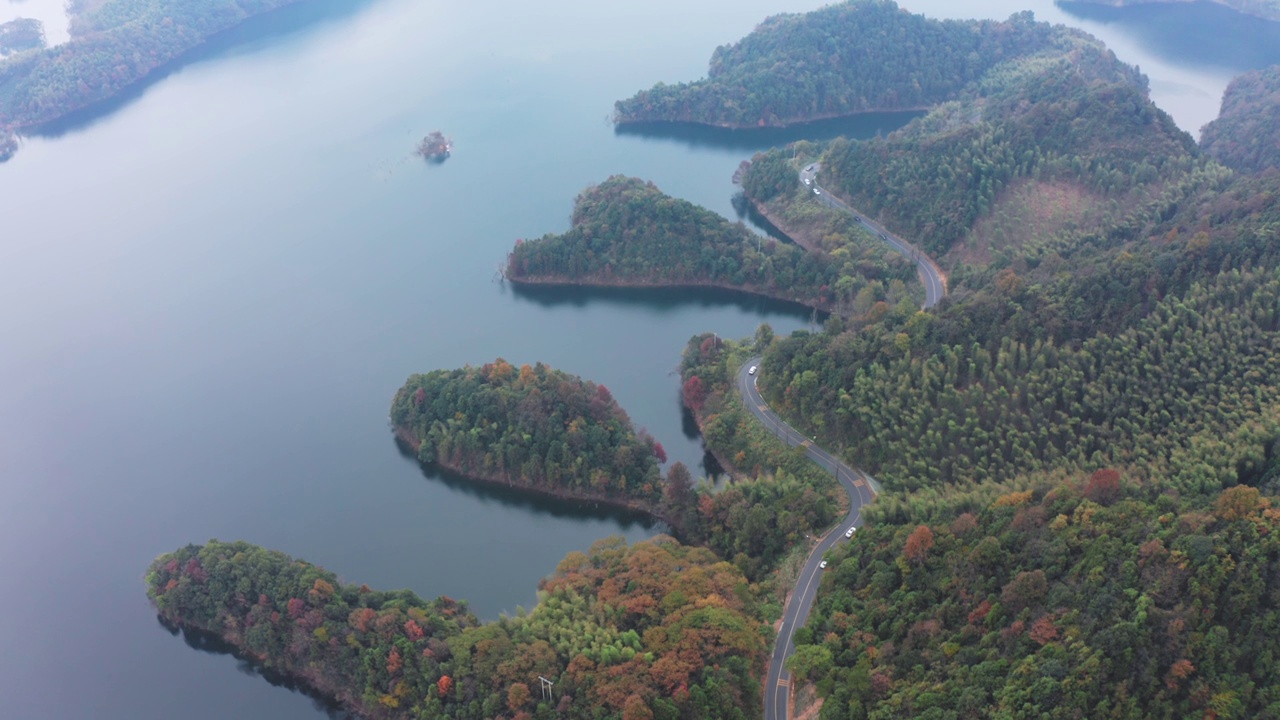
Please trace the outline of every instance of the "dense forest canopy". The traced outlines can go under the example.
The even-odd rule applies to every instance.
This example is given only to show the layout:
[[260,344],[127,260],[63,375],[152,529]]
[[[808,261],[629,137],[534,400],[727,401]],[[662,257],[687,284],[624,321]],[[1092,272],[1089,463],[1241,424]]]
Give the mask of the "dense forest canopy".
[[[615,176],[580,193],[575,203],[570,231],[518,243],[508,257],[506,276],[518,282],[645,286],[708,285],[732,288],[776,298],[799,302],[824,310],[840,309],[867,283],[910,278],[910,266],[866,242],[849,242],[841,253],[807,252],[793,245],[758,236],[740,223],[731,223],[718,214],[661,192],[656,186],[635,178]],[[798,184],[792,171],[792,185]]]
[[1244,172],[1258,172],[1263,170],[1280,168],[1280,66],[1272,66],[1264,69],[1248,72],[1234,78],[1228,86],[1223,97],[1220,116],[1202,129],[1201,145],[1211,155],[1226,165]]
[[420,462],[434,463],[472,477],[517,485],[554,494],[570,494],[577,497],[636,501],[649,508],[663,493],[657,464],[666,460],[664,450],[650,435],[637,433],[628,416],[605,387],[539,364],[516,367],[501,359],[483,366],[412,375],[396,394],[391,409],[391,420],[400,436],[415,447]]
[[11,21],[0,23],[0,56],[18,51],[35,49],[45,47],[45,37],[42,23],[38,20],[27,18],[18,18]]
[[[743,576],[703,548],[690,548],[663,536],[628,547],[621,539],[601,540],[587,554],[572,552],[541,585],[535,610],[482,625],[463,605],[446,597],[426,602],[410,591],[385,592],[343,583],[331,573],[304,562],[242,542],[193,545],[157,558],[146,575],[147,592],[163,620],[189,630],[212,632],[267,667],[298,678],[367,719],[432,718],[527,720],[551,717],[590,720],[713,718],[744,720],[760,717],[759,676],[763,667],[766,629]],[[553,698],[542,697],[538,676],[553,680]]]
[[70,28],[72,41],[55,47],[20,53],[0,62],[0,127],[18,127],[49,121],[112,96],[221,31],[234,27],[246,18],[288,5],[298,0],[79,0],[72,2],[68,10],[74,14]]
[[1049,47],[1056,39],[1073,31],[1034,22],[1031,12],[1020,13],[1003,22],[935,20],[901,10],[892,0],[852,0],[807,13],[778,15],[767,19],[742,41],[715,49],[706,79],[667,86],[661,83],[628,99],[616,102],[615,117],[618,122],[678,121],[730,127],[775,126],[863,112],[923,108],[947,100],[1001,61]]
[[808,626],[800,632],[791,669],[826,692],[821,720],[848,720],[1008,718],[1268,718],[1280,716],[1280,677],[1277,673],[1276,635],[1280,614],[1280,513],[1257,488],[1238,486],[1209,496],[1180,496],[1158,480],[1140,483],[1109,468],[1086,475],[1046,479],[1020,487],[984,486],[967,491],[951,490],[870,508],[874,520],[850,543],[837,546]]

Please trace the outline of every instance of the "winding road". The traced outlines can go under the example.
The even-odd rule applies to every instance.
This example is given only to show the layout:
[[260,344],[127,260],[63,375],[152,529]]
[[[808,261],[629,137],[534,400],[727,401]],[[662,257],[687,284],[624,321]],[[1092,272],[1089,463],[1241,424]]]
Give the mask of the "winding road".
[[739,369],[736,381],[745,406],[778,437],[791,446],[803,446],[808,457],[834,475],[850,496],[850,509],[845,519],[820,540],[807,559],[785,608],[775,647],[771,655],[765,689],[765,720],[785,720],[789,717],[790,675],[784,668],[785,661],[794,650],[793,636],[797,628],[803,626],[812,607],[821,578],[823,554],[838,542],[845,540],[847,529],[861,525],[861,508],[873,500],[877,491],[875,481],[814,444],[812,440],[790,426],[768,408],[756,385],[757,375],[750,373],[751,368],[760,366],[762,359],[755,356]]
[[922,308],[928,309],[936,305],[946,295],[946,286],[945,279],[936,263],[926,254],[915,246],[890,232],[882,226],[866,218],[866,216],[818,185],[816,177],[821,168],[821,163],[812,163],[800,171],[800,179],[814,194],[815,199],[826,206],[846,211],[853,215],[855,220],[876,236],[915,263],[925,289],[925,300]]

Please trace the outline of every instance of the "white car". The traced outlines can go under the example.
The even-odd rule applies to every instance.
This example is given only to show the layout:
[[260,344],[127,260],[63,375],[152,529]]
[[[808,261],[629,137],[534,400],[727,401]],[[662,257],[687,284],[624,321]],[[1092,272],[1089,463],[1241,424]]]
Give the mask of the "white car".
[[820,190],[818,188],[814,188],[814,192],[819,195],[821,194]]
[[856,527],[851,527],[846,531],[845,536],[847,538],[851,538],[854,534],[856,530]]
[[757,366],[752,365],[749,369],[748,373],[749,375],[753,375],[755,374],[757,370]]
[[819,567],[821,569],[825,569],[828,564],[828,560],[824,560],[820,562]]

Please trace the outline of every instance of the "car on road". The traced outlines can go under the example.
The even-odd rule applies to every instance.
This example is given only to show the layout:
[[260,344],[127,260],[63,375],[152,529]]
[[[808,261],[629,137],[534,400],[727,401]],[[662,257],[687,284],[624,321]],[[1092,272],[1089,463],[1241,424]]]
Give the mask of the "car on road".
[[859,216],[855,215],[854,217],[855,221],[860,223],[862,222],[862,218]]
[[820,562],[819,567],[821,569],[825,569],[828,564],[828,560],[824,560]]
[[748,374],[750,375],[754,375],[758,369],[757,366],[752,365],[749,369]]
[[856,530],[856,527],[849,527],[845,534],[845,538],[851,538],[854,534]]
[[807,186],[808,185],[811,183],[811,179],[805,177],[804,182]]
[[815,165],[811,165],[806,168],[806,172],[808,172],[812,173],[814,170]]
[[819,189],[818,188],[814,188],[814,193],[820,195],[821,193]]

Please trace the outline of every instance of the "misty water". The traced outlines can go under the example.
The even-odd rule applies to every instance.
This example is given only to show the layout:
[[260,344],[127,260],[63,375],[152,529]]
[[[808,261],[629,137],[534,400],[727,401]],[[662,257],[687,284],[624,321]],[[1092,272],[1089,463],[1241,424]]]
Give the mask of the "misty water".
[[[514,240],[565,230],[575,195],[615,172],[651,179],[665,191],[733,217],[731,172],[755,150],[799,137],[866,136],[893,130],[910,115],[871,116],[787,132],[726,133],[658,127],[616,132],[607,120],[613,100],[650,84],[701,77],[712,48],[743,36],[768,14],[815,9],[819,1],[455,3],[404,0],[312,0],[232,32],[118,101],[25,136],[20,153],[0,169],[0,573],[0,716],[10,718],[316,718],[324,713],[306,696],[278,689],[214,645],[195,650],[160,626],[145,600],[142,576],[152,557],[192,541],[244,539],[320,563],[352,582],[467,599],[485,619],[534,603],[537,582],[567,553],[614,533],[636,540],[662,531],[638,518],[487,489],[426,473],[399,452],[386,425],[390,397],[410,373],[492,361],[543,362],[607,385],[636,422],[663,442],[672,458],[700,468],[704,452],[679,411],[676,365],[687,338],[708,329],[730,337],[749,335],[763,321],[783,332],[810,326],[810,315],[793,307],[716,292],[513,292],[495,273]],[[930,15],[1003,17],[1019,9],[1095,31],[1152,77],[1153,96],[1189,131],[1211,118],[1230,75],[1280,45],[1267,35],[1254,56],[1226,54],[1189,63],[1117,17],[1068,12],[1048,2],[932,2],[905,4]],[[442,165],[427,165],[410,155],[416,141],[435,128],[453,137],[455,155]],[[60,12],[61,2],[0,3],[0,19]]]

